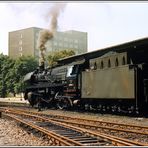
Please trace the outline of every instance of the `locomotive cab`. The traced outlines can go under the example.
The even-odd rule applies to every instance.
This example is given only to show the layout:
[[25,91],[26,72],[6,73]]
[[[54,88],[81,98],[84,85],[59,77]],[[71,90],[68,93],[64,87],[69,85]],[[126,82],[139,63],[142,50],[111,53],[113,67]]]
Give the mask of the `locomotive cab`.
[[71,65],[73,66],[68,66],[66,78],[67,80],[67,85],[65,90],[63,91],[67,94],[65,95],[69,95],[75,97],[79,94],[77,94],[78,90],[78,79],[79,69],[79,65]]
[[67,70],[65,78],[65,83],[66,81],[62,94],[58,93],[55,97],[55,98],[57,101],[57,107],[60,109],[67,109],[72,108],[78,104],[79,104],[81,96],[80,89],[81,89],[80,86],[81,81],[80,78],[81,80],[82,65],[84,64],[84,60],[81,61],[75,62],[74,62],[66,66],[67,68]]

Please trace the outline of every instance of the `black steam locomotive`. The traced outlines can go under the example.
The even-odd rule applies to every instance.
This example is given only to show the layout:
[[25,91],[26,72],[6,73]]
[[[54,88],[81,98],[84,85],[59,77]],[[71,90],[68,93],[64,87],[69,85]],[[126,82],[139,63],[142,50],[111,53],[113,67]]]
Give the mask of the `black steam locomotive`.
[[61,109],[68,109],[77,108],[94,110],[106,112],[136,113],[148,113],[148,38],[144,38],[123,44],[87,53],[82,54],[59,60],[57,66],[50,68],[44,68],[44,64],[35,71],[30,73],[25,76],[24,81],[27,85],[24,98],[28,100],[32,106],[36,104],[43,105],[47,105],[50,107],[55,107]]

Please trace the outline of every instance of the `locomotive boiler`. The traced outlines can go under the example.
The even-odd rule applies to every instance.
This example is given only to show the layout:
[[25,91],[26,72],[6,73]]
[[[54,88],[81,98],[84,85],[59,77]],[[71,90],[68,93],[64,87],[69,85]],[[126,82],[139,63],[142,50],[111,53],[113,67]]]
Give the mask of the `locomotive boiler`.
[[25,76],[24,82],[28,84],[25,90],[25,98],[33,105],[41,102],[51,107],[55,107],[61,109],[84,108],[82,109],[96,110],[102,112],[109,112],[132,113],[136,114],[143,113],[147,114],[148,110],[148,38],[144,38],[119,45],[106,48],[88,53],[86,53],[59,60],[57,66],[53,67],[49,69],[41,68]]

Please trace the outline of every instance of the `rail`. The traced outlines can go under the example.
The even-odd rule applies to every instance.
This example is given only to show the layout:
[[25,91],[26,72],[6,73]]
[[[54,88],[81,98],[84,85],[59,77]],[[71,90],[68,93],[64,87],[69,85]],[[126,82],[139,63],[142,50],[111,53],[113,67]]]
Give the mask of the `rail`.
[[[84,145],[97,146],[103,145],[124,146],[131,146],[136,145],[143,146],[143,144],[136,143],[128,141],[126,141],[123,139],[114,137],[116,136],[111,136],[109,135],[96,132],[86,129],[70,125],[65,124],[58,121],[54,121],[47,118],[48,117],[44,117],[37,115],[33,115],[22,111],[20,112],[16,110],[15,111],[10,109],[11,110],[3,110],[3,111],[6,115],[10,114],[13,114],[13,116],[11,115],[12,119],[14,117],[17,121],[21,122],[22,119],[23,121],[23,123],[27,122],[28,127],[30,125],[37,130],[39,128],[41,133],[41,130],[45,132],[43,133],[46,134],[49,132],[50,132],[50,138],[52,134],[52,139],[54,135],[56,137],[57,137],[67,142],[67,144],[75,145],[80,146]],[[26,118],[26,117],[35,118],[39,120],[40,121],[40,126],[39,124],[34,125],[34,121],[30,122],[31,119],[24,121]],[[54,128],[53,129],[49,129],[49,126],[47,131],[47,127],[48,124],[53,125]],[[21,119],[15,116],[15,118],[14,115],[21,116],[25,116],[25,118],[23,118]],[[63,145],[62,141],[57,143],[62,145]],[[55,128],[55,127],[59,127],[57,128]],[[58,139],[54,140],[57,141],[57,140]],[[39,122],[35,122],[38,123],[39,123]],[[45,125],[46,123],[47,125]],[[55,142],[54,144],[56,144]]]

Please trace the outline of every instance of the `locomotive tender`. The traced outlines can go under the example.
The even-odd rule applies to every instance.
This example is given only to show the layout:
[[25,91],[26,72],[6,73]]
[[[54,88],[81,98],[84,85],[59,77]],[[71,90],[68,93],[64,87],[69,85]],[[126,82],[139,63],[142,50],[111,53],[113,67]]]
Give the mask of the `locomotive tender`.
[[25,94],[25,99],[29,99],[28,100],[32,106],[37,103],[42,104],[48,104],[48,106],[54,106],[60,109],[68,109],[75,108],[92,109],[100,111],[108,112],[139,113],[148,113],[148,38],[144,38],[137,40],[133,41],[119,45],[110,47],[95,51],[79,55],[73,56],[59,60],[57,66],[50,68],[44,68],[44,64],[37,70],[26,75],[24,81],[27,85],[27,86],[24,92]]

